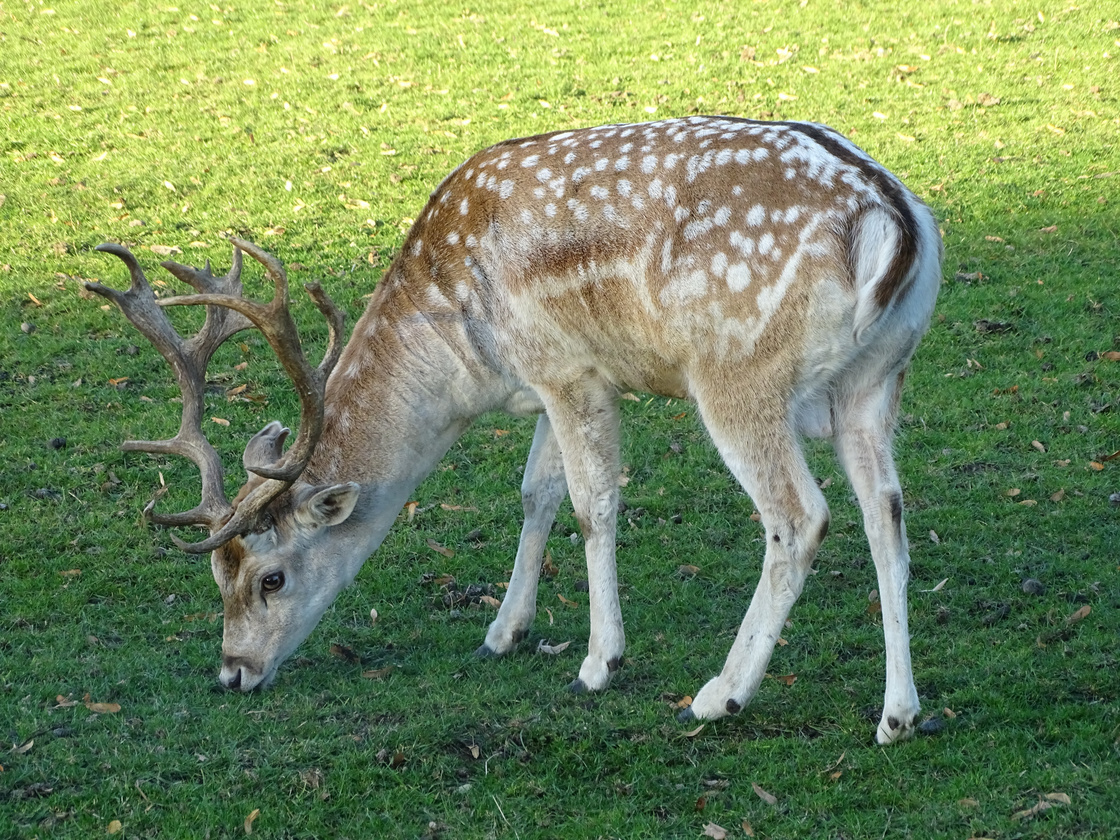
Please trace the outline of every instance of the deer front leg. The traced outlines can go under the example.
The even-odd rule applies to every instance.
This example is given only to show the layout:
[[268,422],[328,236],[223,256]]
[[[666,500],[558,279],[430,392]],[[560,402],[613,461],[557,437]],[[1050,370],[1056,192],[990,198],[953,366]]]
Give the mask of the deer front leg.
[[525,517],[513,571],[506,594],[497,616],[488,629],[484,644],[477,649],[476,655],[480,657],[500,656],[510,652],[528,633],[535,616],[537,591],[543,553],[548,536],[559,506],[567,492],[561,452],[547,415],[542,413],[538,419],[521,487],[523,508]]
[[544,402],[561,451],[575,516],[585,540],[590,608],[590,632],[588,650],[577,677],[568,687],[575,692],[604,690],[621,663],[625,642],[618,590],[615,558],[619,463],[619,414],[616,389],[595,374],[588,374],[579,380],[557,388],[537,387]]

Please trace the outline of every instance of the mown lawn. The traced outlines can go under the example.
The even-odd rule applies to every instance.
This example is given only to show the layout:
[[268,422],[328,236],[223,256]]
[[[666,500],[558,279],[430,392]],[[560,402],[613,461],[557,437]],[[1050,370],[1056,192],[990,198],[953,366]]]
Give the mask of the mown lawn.
[[[420,837],[702,837],[711,823],[735,837],[1100,838],[1120,836],[1120,644],[1120,408],[1119,159],[1120,5],[1051,3],[591,2],[189,4],[0,2],[0,837],[9,837]],[[287,263],[294,281],[320,280],[354,321],[432,188],[467,155],[498,140],[549,130],[698,113],[825,122],[850,135],[931,204],[942,223],[947,258],[938,311],[909,377],[897,447],[912,552],[911,619],[915,674],[927,722],[922,737],[886,750],[872,743],[883,683],[882,631],[869,595],[876,585],[852,492],[825,443],[809,449],[833,512],[832,529],[756,700],[741,714],[692,734],[674,721],[675,704],[719,670],[758,576],[761,531],[688,404],[648,398],[624,402],[626,486],[618,540],[628,661],[604,695],[567,695],[587,642],[585,570],[569,507],[562,508],[548,551],[558,573],[543,582],[535,631],[516,655],[475,661],[491,608],[447,608],[433,576],[493,585],[508,580],[521,519],[518,486],[533,424],[496,415],[479,421],[417,492],[417,515],[405,517],[266,694],[234,695],[218,690],[222,604],[205,560],[175,551],[166,532],[141,527],[138,516],[161,479],[171,487],[165,508],[194,504],[198,475],[180,460],[119,452],[121,439],[168,436],[179,422],[173,382],[162,360],[81,281],[126,282],[120,262],[92,250],[104,240],[127,244],[156,278],[161,258],[228,267],[230,233],[259,242]],[[226,346],[212,364],[214,440],[235,468],[244,439],[274,417],[294,423],[299,407],[261,339]],[[312,346],[324,340],[317,314],[301,299],[297,311]],[[538,641],[573,643],[557,657],[534,653]]]

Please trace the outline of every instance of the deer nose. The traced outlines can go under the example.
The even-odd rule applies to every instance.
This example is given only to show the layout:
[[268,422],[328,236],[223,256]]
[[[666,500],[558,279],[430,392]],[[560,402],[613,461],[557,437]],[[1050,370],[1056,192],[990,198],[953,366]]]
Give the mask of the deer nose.
[[225,688],[232,690],[240,689],[242,677],[242,669],[238,668],[233,677],[223,681]]

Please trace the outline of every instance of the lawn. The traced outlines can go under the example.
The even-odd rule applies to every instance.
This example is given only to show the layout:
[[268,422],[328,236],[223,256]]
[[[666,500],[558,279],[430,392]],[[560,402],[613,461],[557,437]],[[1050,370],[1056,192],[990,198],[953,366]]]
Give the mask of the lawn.
[[[158,4],[0,1],[0,718],[0,837],[71,837],[694,837],[855,838],[1120,838],[1120,831],[1120,404],[1120,106],[1120,3],[677,2],[379,3]],[[486,603],[448,604],[446,586],[508,582],[522,517],[518,489],[533,423],[496,414],[478,421],[417,491],[414,506],[264,694],[220,691],[221,602],[205,559],[178,552],[166,531],[143,526],[139,512],[164,481],[167,510],[197,502],[197,471],[181,459],[120,452],[122,439],[170,436],[179,420],[169,369],[114,308],[84,290],[87,279],[123,288],[127,273],[98,243],[123,242],[170,289],[160,259],[228,267],[230,234],[255,241],[286,262],[294,282],[319,280],[354,322],[433,188],[470,153],[504,139],[552,130],[700,113],[824,122],[845,133],[902,178],[938,215],[945,245],[943,285],[933,323],[908,376],[896,448],[911,546],[910,626],[923,733],[889,749],[873,744],[885,667],[873,569],[853,495],[826,442],[807,447],[832,511],[832,527],[757,697],[740,715],[695,729],[676,723],[677,704],[719,671],[758,577],[763,534],[688,403],[644,396],[624,401],[624,510],[619,525],[619,572],[628,643],[626,663],[604,694],[568,695],[588,641],[586,569],[569,504],[554,525],[534,630],[516,654],[485,662],[472,657],[494,612]],[[234,490],[243,441],[272,418],[295,424],[299,404],[261,337],[247,334],[220,350],[211,366],[210,437],[226,457]],[[321,319],[300,292],[294,309],[310,347],[323,347]],[[572,645],[555,656],[535,651],[539,642]],[[252,294],[266,294],[260,270],[250,269]]]

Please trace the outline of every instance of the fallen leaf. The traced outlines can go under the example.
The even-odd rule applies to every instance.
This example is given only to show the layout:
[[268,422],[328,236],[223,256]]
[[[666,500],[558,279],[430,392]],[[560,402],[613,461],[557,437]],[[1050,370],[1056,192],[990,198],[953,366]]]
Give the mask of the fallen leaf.
[[683,709],[688,707],[693,703],[693,699],[690,695],[686,695],[675,704],[676,708]]
[[682,578],[691,578],[696,576],[700,570],[696,565],[686,565],[688,564],[679,566],[678,572]]
[[1059,792],[1052,793],[1044,794],[1044,798],[1049,801],[1067,805],[1071,805],[1071,799],[1067,794]]
[[1045,227],[1039,229],[1039,233],[1055,233],[1058,229],[1058,225],[1053,225]]
[[938,583],[932,588],[927,590],[920,590],[923,592],[928,593],[937,592],[944,588],[949,578],[945,578]]
[[938,535],[934,530],[930,530],[929,535],[931,541],[935,544],[940,544],[940,539]]
[[221,426],[226,427],[230,426],[230,421],[226,419],[214,416],[210,417],[212,422]]
[[479,601],[488,605],[496,609],[500,608],[501,602],[497,599],[488,595],[479,595]]
[[474,507],[451,505],[441,503],[440,506],[442,510],[453,512],[478,512],[478,508]]
[[79,576],[83,573],[81,569],[76,568],[74,569],[66,570],[58,572],[59,575],[65,577],[74,577]]
[[696,736],[704,729],[706,724],[702,723],[699,726],[692,730],[683,733],[683,737],[688,738],[692,738]]
[[707,837],[714,838],[714,840],[724,840],[728,835],[728,831],[716,824],[710,822],[704,827],[703,835]]
[[126,383],[130,379],[126,375],[125,377],[113,378],[109,379],[108,382],[111,386],[115,386]]
[[757,783],[753,782],[751,784],[754,791],[765,803],[772,805],[776,805],[778,801],[776,797],[762,788]]
[[1013,814],[1010,818],[1013,822],[1025,819],[1030,819],[1040,814],[1053,807],[1053,803],[1041,799],[1038,803],[1030,808],[1022,810]]
[[775,677],[775,679],[787,686],[792,686],[796,681],[798,677],[794,674],[788,674],[786,675],[780,675]]
[[64,697],[61,695],[56,695],[56,701],[57,705],[53,708],[57,709],[60,708],[70,708],[78,705],[79,701],[74,700]]
[[18,755],[26,754],[28,752],[33,748],[35,742],[34,739],[30,739],[18,746],[13,748],[12,752]]
[[754,837],[755,835],[753,828],[748,821],[744,820],[741,825],[744,832],[748,837]]
[[393,670],[393,666],[386,666],[388,667],[373,670],[363,671],[361,675],[363,678],[376,680],[385,678],[391,674]]
[[571,642],[567,641],[556,645],[545,644],[543,639],[538,643],[537,652],[540,653],[552,655],[558,655],[570,646]]
[[1031,443],[1032,447],[1041,452],[1044,453],[1046,452],[1046,448],[1042,443],[1037,440],[1033,440]]
[[106,833],[110,835],[117,834],[122,830],[123,826],[120,820],[113,819],[107,826]]
[[1059,502],[1063,500],[1065,496],[1065,492],[1063,488],[1050,496],[1050,500],[1053,502]]
[[434,540],[429,538],[426,542],[429,548],[443,556],[449,558],[454,557],[454,551],[440,544]]
[[89,711],[99,714],[113,714],[121,711],[121,705],[114,703],[91,702],[87,700],[83,703]]
[[1102,471],[1104,468],[1104,464],[1096,461],[1090,461],[1089,464],[1090,469],[1097,471]]
[[578,607],[579,605],[577,602],[573,601],[558,593],[558,597],[561,602],[567,606],[572,607]]
[[1067,626],[1077,623],[1087,617],[1091,612],[1091,606],[1087,604],[1080,608],[1074,613],[1067,617],[1066,622]]
[[260,808],[252,810],[244,821],[244,831],[247,835],[252,834],[253,828],[252,829],[253,823],[260,815]]
[[966,807],[979,807],[979,803],[976,799],[968,798],[963,798],[957,801],[959,806]]
[[360,660],[357,654],[349,647],[334,642],[330,647],[330,653],[335,656],[349,663],[354,664],[358,663]]

